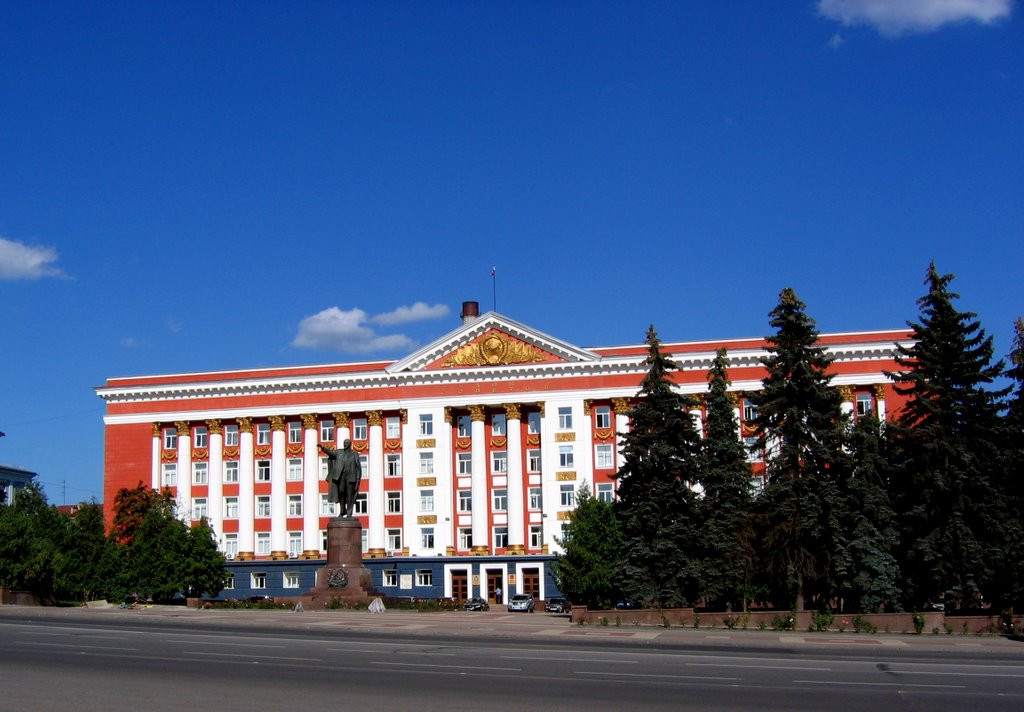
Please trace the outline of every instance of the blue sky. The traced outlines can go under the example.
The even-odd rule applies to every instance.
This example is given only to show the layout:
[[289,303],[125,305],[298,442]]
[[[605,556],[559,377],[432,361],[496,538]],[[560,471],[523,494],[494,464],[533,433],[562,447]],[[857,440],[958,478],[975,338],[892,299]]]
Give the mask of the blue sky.
[[955,275],[960,308],[977,312],[1002,356],[1010,349],[1013,320],[1023,314],[1019,262],[1024,232],[1024,10],[1011,0],[796,0],[789,2],[19,2],[0,0],[0,312],[3,327],[0,378],[0,461],[37,471],[52,504],[102,498],[103,404],[93,391],[109,377],[401,357],[456,327],[461,303],[468,299],[579,346],[640,343],[650,322],[666,341],[762,336],[781,288],[794,287],[823,332],[899,328],[915,317],[928,261]]

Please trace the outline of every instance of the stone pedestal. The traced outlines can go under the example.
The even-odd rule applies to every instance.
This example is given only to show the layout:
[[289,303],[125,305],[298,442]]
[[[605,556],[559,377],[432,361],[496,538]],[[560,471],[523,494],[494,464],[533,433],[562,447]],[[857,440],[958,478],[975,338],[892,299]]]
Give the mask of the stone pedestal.
[[304,595],[305,605],[320,608],[328,606],[334,598],[348,604],[363,602],[368,603],[379,595],[373,588],[371,572],[362,565],[361,523],[355,518],[335,518],[329,521],[327,531],[327,561],[325,566],[318,570],[316,586]]

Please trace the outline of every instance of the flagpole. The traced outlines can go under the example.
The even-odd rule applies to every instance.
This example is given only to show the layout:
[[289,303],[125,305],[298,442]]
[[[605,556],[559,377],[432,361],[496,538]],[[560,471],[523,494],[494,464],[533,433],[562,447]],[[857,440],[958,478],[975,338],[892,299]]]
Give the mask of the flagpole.
[[496,266],[493,266],[491,275],[492,279],[492,311],[497,311],[496,308]]

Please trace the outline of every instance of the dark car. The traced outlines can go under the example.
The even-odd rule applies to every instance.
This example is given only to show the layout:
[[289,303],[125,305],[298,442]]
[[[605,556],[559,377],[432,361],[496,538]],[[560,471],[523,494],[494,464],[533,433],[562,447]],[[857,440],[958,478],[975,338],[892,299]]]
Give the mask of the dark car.
[[461,608],[468,611],[489,611],[489,603],[485,600],[481,598],[471,598],[466,601]]
[[268,603],[274,603],[274,597],[269,595],[254,595],[246,598],[244,600],[245,603],[253,604]]
[[571,609],[571,605],[567,599],[563,597],[554,597],[547,600],[545,604],[545,612],[558,613],[568,613]]
[[619,601],[615,606],[616,609],[639,609],[643,607],[640,602],[632,601]]

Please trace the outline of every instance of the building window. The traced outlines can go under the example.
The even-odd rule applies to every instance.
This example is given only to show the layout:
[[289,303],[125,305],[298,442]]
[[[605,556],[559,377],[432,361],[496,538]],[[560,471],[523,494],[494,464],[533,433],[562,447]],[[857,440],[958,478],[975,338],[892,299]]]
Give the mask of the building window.
[[297,494],[295,495],[288,495],[288,499],[287,503],[288,509],[288,516],[293,517],[302,517],[302,494]]
[[302,464],[302,460],[297,458],[288,459],[287,468],[287,479],[293,481],[302,480],[303,476]]
[[747,455],[747,462],[760,462],[763,458],[763,452],[760,447],[759,437],[754,436],[744,438],[744,443]]
[[163,449],[168,450],[173,450],[177,449],[177,430],[173,428],[168,428],[163,431]]
[[333,516],[334,512],[334,503],[330,502],[328,494],[320,494],[320,516]]
[[265,496],[261,495],[256,497],[256,505],[255,516],[261,518],[266,518],[271,516],[271,503],[270,496]]
[[235,559],[238,553],[238,543],[237,534],[232,533],[230,534],[225,534],[224,541],[224,551],[227,559]]
[[397,439],[401,437],[401,422],[400,417],[395,416],[385,418],[385,437],[388,439]]
[[435,544],[434,529],[433,527],[425,527],[421,529],[421,549],[430,550],[434,549]]
[[224,519],[238,519],[238,497],[224,497]]
[[402,551],[402,529],[387,529],[387,535],[388,549],[393,552]]
[[599,429],[611,429],[611,409],[607,406],[598,406],[593,409],[595,427]]
[[192,519],[197,520],[207,517],[207,498],[194,498],[192,505]]
[[398,574],[397,570],[392,569],[383,571],[383,586],[394,587],[398,585]]
[[472,453],[457,453],[457,473],[460,475],[472,475]]
[[223,428],[224,446],[235,447],[239,445],[239,429],[238,425],[225,425]]
[[359,455],[359,459],[361,471],[365,475],[368,471],[368,455]]
[[320,433],[319,438],[321,442],[333,443],[335,438],[335,421],[333,420],[324,420],[320,422]]
[[573,446],[569,445],[559,446],[559,468],[572,468],[574,465]]
[[266,423],[257,424],[256,429],[256,445],[271,445],[271,434],[270,425]]
[[256,534],[256,549],[255,553],[258,555],[270,555],[270,533],[266,532],[261,532]]
[[862,417],[870,415],[873,410],[873,404],[872,395],[869,393],[856,393],[856,413],[858,417]]
[[541,472],[541,451],[538,449],[527,450],[527,471],[533,473]]
[[295,589],[299,588],[300,582],[300,576],[298,572],[285,572],[283,579],[283,587],[287,589]]
[[530,549],[540,549],[543,545],[542,526],[538,525],[531,525],[529,532]]
[[195,448],[204,448],[208,447],[208,429],[202,425],[195,428],[193,440]]
[[193,483],[198,484],[208,484],[208,462],[195,462],[193,465]]
[[162,480],[163,486],[176,486],[177,470],[177,463],[165,463],[162,467]]
[[458,511],[464,513],[468,513],[472,511],[472,494],[471,490],[460,490],[458,493]]
[[750,489],[751,493],[755,496],[759,494],[763,491],[764,485],[764,478],[759,476],[755,476],[750,478]]
[[368,508],[368,504],[367,493],[357,493],[353,509],[353,514],[367,514]]
[[595,467],[601,469],[608,469],[613,468],[614,464],[613,459],[613,449],[611,444],[600,444],[595,446]]
[[269,482],[271,479],[271,464],[270,460],[258,460],[256,466],[255,481],[260,482]]
[[226,573],[225,576],[223,590],[235,590],[235,577],[234,573]]
[[302,532],[295,531],[288,533],[288,553],[291,558],[296,558],[301,554],[303,546]]
[[255,572],[251,574],[251,589],[266,589],[267,585],[267,576],[265,572]]
[[541,417],[539,412],[532,412],[527,415],[527,428],[528,434],[539,434],[541,430]]
[[570,430],[573,428],[572,407],[558,407],[558,426],[559,430]]
[[743,402],[742,413],[743,421],[748,424],[750,424],[757,418],[757,408],[751,401],[744,399]]
[[471,438],[471,419],[469,415],[458,416],[456,421],[457,425],[456,427],[457,437],[462,438]]
[[420,491],[420,512],[434,512],[434,491],[431,489],[425,489]]
[[[361,552],[365,555],[368,551],[368,536],[366,528],[361,528]],[[327,547],[326,542],[326,531],[325,536],[324,544],[321,550],[326,552]]]
[[224,462],[223,483],[237,483],[239,480],[239,465],[238,461],[230,460]]
[[507,451],[494,451],[492,454],[491,463],[492,473],[497,474],[507,474]]
[[390,453],[386,455],[386,466],[385,473],[387,477],[401,477],[401,454],[395,453]]
[[352,440],[367,440],[367,419],[363,418],[358,418],[356,419],[352,419],[351,423],[352,427]]
[[612,503],[613,499],[613,485],[610,483],[598,483],[597,488],[596,497],[599,502]]
[[287,426],[288,428],[288,443],[293,444],[301,444],[303,440],[302,437],[302,426],[301,422],[289,422]]
[[402,491],[388,491],[386,494],[386,510],[388,514],[400,514],[402,510]]
[[421,414],[419,417],[419,434],[422,436],[433,436],[433,418],[432,414]]
[[416,569],[416,586],[432,586],[433,584],[432,569]]
[[493,436],[505,436],[507,431],[507,425],[506,416],[503,414],[496,414],[492,416],[491,423],[491,431]]
[[459,550],[469,550],[472,546],[472,531],[471,527],[462,527],[458,529],[458,546]]
[[541,510],[543,505],[542,494],[542,488],[539,486],[529,487],[528,495],[529,497],[529,509],[534,510]]
[[507,511],[507,489],[494,489],[492,492],[492,509],[496,512],[502,512]]
[[574,485],[570,484],[560,485],[560,506],[565,507],[572,507],[576,504],[576,500],[574,488]]
[[503,526],[504,527],[495,527],[493,530],[493,540],[495,549],[503,549],[508,547],[508,528]]
[[429,475],[434,473],[434,460],[432,452],[419,452],[419,475]]

